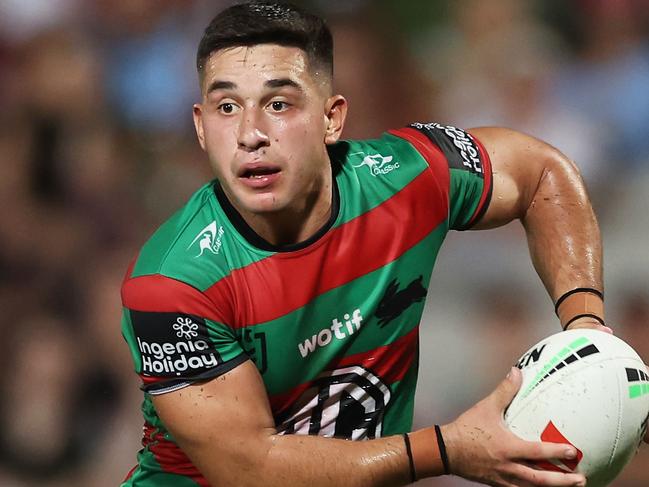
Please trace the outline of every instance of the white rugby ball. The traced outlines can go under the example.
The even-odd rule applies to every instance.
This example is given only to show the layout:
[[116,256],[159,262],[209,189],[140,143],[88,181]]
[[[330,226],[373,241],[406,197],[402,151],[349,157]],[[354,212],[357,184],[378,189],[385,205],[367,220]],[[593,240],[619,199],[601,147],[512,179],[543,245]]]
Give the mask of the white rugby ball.
[[649,414],[649,375],[647,367],[635,351],[621,339],[601,331],[587,329],[561,332],[544,339],[530,349],[519,359],[517,366],[522,370],[523,380],[521,388],[505,413],[505,420],[510,430],[523,439],[573,444],[579,452],[576,460],[556,463],[542,462],[537,465],[542,469],[568,472],[583,472],[588,480],[588,487],[600,487],[608,485],[620,472],[636,453],[645,431]]

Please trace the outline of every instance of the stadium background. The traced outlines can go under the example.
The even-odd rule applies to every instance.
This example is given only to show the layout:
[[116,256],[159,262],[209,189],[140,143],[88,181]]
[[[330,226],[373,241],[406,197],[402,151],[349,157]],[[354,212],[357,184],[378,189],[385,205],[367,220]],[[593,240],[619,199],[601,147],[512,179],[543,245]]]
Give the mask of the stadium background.
[[[115,486],[133,465],[141,434],[140,395],[127,350],[119,333],[119,284],[127,263],[154,228],[211,175],[192,133],[191,104],[198,95],[193,55],[202,30],[225,0],[0,0],[0,367],[0,486]],[[618,335],[629,340],[649,361],[649,2],[642,0],[466,0],[414,1],[309,1],[328,18],[336,36],[336,84],[352,104],[346,137],[368,137],[412,121],[441,121],[464,127],[492,124],[514,127],[552,142],[580,164],[599,216],[604,239],[608,318]],[[531,343],[559,329],[550,302],[532,268],[519,224],[499,230],[450,235],[434,273],[422,329],[422,357],[415,424],[448,421],[492,389],[513,362]],[[646,487],[649,483],[649,449],[645,446],[615,487]],[[423,481],[421,485],[452,487],[469,484],[457,479]]]

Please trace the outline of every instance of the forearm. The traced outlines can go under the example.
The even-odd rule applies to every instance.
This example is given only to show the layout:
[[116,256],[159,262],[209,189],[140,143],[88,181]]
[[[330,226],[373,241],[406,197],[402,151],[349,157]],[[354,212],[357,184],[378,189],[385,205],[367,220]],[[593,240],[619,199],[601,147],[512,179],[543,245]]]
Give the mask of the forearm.
[[390,486],[405,485],[410,482],[409,464],[402,435],[368,441],[351,441],[311,436],[288,435],[282,436],[273,435],[269,440],[271,445],[266,456],[262,470],[265,478],[269,479],[272,472],[273,482],[269,485],[281,485],[329,486],[333,485],[348,486]]
[[575,166],[563,156],[555,151],[547,161],[539,182],[525,213],[521,219],[526,231],[532,260],[536,269],[551,297],[555,301],[566,292],[579,287],[603,290],[602,273],[602,249],[599,228],[583,182]]
[[[366,441],[352,441],[314,436],[266,434],[256,438],[243,436],[235,452],[230,450],[227,455],[211,454],[206,455],[196,454],[191,455],[198,468],[212,485],[228,485],[277,487],[286,485],[315,487],[320,486],[400,486],[410,483],[410,469],[403,436],[396,436]],[[227,465],[217,463],[219,458],[227,458]]]

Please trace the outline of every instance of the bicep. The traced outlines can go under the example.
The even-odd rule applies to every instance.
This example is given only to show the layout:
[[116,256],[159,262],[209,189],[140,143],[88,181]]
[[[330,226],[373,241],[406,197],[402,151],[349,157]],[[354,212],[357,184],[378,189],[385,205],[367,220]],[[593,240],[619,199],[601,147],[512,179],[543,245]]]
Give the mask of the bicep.
[[493,187],[491,201],[485,213],[472,229],[496,228],[518,218],[523,218],[534,197],[537,188],[548,169],[559,163],[570,163],[558,151],[549,145],[533,137],[509,129],[492,127],[470,129],[469,132],[482,143],[489,155],[492,167]]
[[206,478],[211,482],[218,482],[226,484],[242,470],[266,456],[267,441],[275,432],[274,422],[263,381],[254,364],[248,360],[227,373],[205,382],[200,382],[170,393],[152,396],[153,403],[162,421],[182,449]]

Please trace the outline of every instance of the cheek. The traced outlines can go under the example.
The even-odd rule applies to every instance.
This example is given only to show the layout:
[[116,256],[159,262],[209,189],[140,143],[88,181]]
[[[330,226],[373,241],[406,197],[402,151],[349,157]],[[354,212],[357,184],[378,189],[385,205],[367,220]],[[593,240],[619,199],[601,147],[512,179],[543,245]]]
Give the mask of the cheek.
[[209,145],[214,148],[228,147],[228,144],[236,143],[236,131],[233,123],[225,123],[222,121],[217,122],[213,120],[209,120],[204,125],[205,138]]
[[234,175],[231,164],[232,159],[231,155],[225,153],[222,149],[218,150],[208,148],[207,152],[209,165],[214,175],[222,182],[234,180]]
[[312,157],[322,151],[324,140],[324,130],[322,120],[317,117],[303,117],[298,123],[286,123],[278,124],[276,133],[277,137],[276,140],[290,148],[290,153],[298,159],[303,159],[308,156]]
[[223,172],[233,159],[237,148],[236,134],[233,128],[223,124],[205,124],[204,129],[206,149],[212,166],[219,172]]

